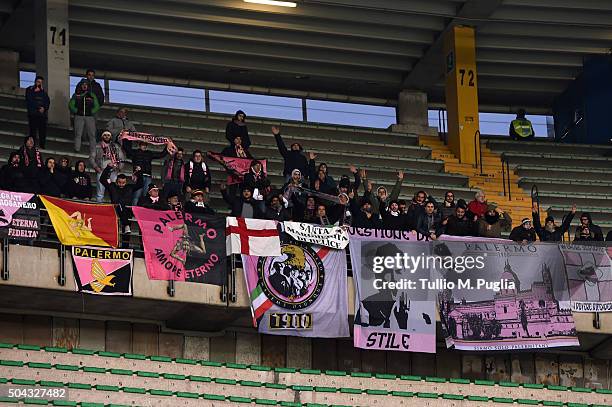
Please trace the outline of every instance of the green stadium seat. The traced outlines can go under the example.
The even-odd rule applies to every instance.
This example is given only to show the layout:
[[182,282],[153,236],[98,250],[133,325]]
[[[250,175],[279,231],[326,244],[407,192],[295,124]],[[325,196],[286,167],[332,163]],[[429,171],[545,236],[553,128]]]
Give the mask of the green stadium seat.
[[287,384],[277,383],[264,383],[264,387],[274,389],[283,390],[288,388],[289,386],[285,385]]
[[495,384],[495,382],[494,381],[486,380],[478,380],[478,379],[473,382],[477,385],[494,386]]
[[371,373],[363,372],[351,372],[350,375],[351,377],[364,378],[371,378],[372,376],[372,374]]
[[434,377],[425,377],[425,381],[427,382],[444,383],[448,380],[444,378]]
[[157,362],[168,362],[166,363],[172,362],[172,358],[165,356],[148,356],[149,360]]
[[0,384],[5,384],[9,381],[7,380],[9,379],[5,378],[0,377]]
[[518,399],[515,401],[519,404],[530,405],[539,405],[540,402],[538,400],[528,399]]
[[171,396],[173,395],[173,391],[154,389],[150,389],[148,390],[147,390],[150,395],[159,396]]
[[74,401],[62,400],[53,400],[52,403],[53,406],[70,407],[74,407],[78,405],[78,403]]
[[252,387],[262,387],[263,385],[263,383],[255,381],[240,380],[239,382],[241,386]]
[[401,375],[400,378],[400,380],[416,381],[420,381],[422,380],[421,376],[407,375]]
[[122,391],[126,393],[143,394],[146,394],[146,389],[142,388],[132,387],[124,387],[123,386]]
[[46,399],[32,398],[25,398],[23,401],[24,404],[29,405],[46,405],[49,403]]
[[96,352],[93,350],[77,348],[74,348],[70,351],[74,354],[87,355],[95,355]]
[[132,370],[122,369],[113,369],[115,368],[107,370],[112,374],[119,375],[124,375],[128,376],[129,375],[133,375],[133,371]]
[[0,342],[0,348],[9,349],[13,348],[16,345],[9,343]]
[[211,382],[212,380],[212,378],[203,376],[192,375],[188,376],[188,377],[190,381],[201,382]]
[[415,395],[419,398],[429,398],[433,399],[438,398],[438,394],[436,393],[423,392],[419,392]]
[[504,381],[502,381],[498,383],[499,386],[504,387],[519,387],[520,385],[520,383]]
[[204,366],[215,367],[222,367],[223,365],[223,363],[218,362],[206,361],[202,360],[201,362],[200,360],[200,364]]
[[124,353],[123,356],[124,358],[132,360],[146,360],[146,356],[141,354]]
[[294,385],[290,387],[295,391],[308,392],[310,392],[314,390],[314,387],[312,386],[300,385]]
[[510,404],[514,403],[514,399],[510,398],[500,397],[493,397],[492,396],[491,401],[498,403],[503,403]]
[[141,377],[156,378],[160,377],[160,374],[156,372],[138,371],[136,372],[137,376]]
[[280,367],[276,367],[275,369],[274,367],[274,371],[278,373],[296,373],[297,371],[297,369],[293,368]]
[[0,397],[0,402],[5,403],[14,403],[16,404],[20,401],[18,399],[14,398],[4,397]]
[[174,360],[176,363],[181,364],[197,365],[198,361],[197,360],[181,358],[178,358]]
[[565,406],[570,407],[589,407],[589,405],[585,403],[579,403],[569,402],[565,404],[567,405]]
[[308,407],[327,407],[327,405],[326,404],[314,403],[306,403],[305,406]]
[[23,367],[25,363],[23,361],[11,360],[0,360],[0,366],[8,366],[19,367]]
[[281,401],[279,404],[280,406],[285,407],[302,407],[301,403],[285,401]]
[[118,392],[120,391],[120,388],[118,386],[108,385],[94,385],[95,389],[99,391]]
[[46,352],[63,353],[67,353],[68,351],[68,349],[63,347],[44,347],[44,349]]
[[20,344],[16,346],[18,347],[17,348],[21,350],[40,351],[42,347],[35,345]]
[[83,390],[91,390],[92,386],[91,384],[81,383],[68,383],[68,388]]
[[249,398],[242,397],[236,396],[228,396],[227,399],[228,401],[238,403],[248,403],[250,404],[252,400]]
[[186,376],[185,375],[177,374],[164,373],[162,374],[163,378],[171,380],[185,380],[186,378]]
[[42,363],[32,362],[28,362],[27,364],[29,368],[44,369],[51,369],[52,367],[53,366],[49,363]]
[[320,375],[321,373],[321,371],[317,369],[300,369],[299,372],[303,374],[316,375]]
[[374,376],[378,379],[390,380],[394,380],[397,379],[397,376],[393,374],[377,374]]
[[340,388],[339,391],[344,394],[361,394],[362,392],[362,390],[361,389],[351,388]]
[[563,402],[544,400],[541,402],[543,406],[560,407],[564,406],[563,405]]
[[258,398],[254,400],[254,403],[258,405],[276,405],[277,403],[277,401],[276,400],[264,399]]
[[450,378],[449,381],[450,383],[459,384],[469,384],[471,383],[469,379],[457,378]]
[[80,370],[80,367],[75,365],[56,364],[55,366],[54,364],[54,368],[58,370],[72,371],[76,371]]
[[338,390],[334,387],[318,386],[315,386],[314,391],[317,392],[334,393]]
[[45,387],[64,387],[64,383],[63,382],[55,381],[50,381],[42,380],[38,382],[39,385]]
[[366,394],[371,395],[387,395],[390,393],[386,390],[378,389],[366,389],[365,392]]
[[27,379],[26,379],[15,378],[11,379],[12,384],[17,385],[31,386],[35,386],[36,385],[36,381],[35,380]]
[[451,394],[442,394],[442,398],[444,399],[453,400],[463,400],[464,398],[464,396],[463,395]]
[[347,374],[347,372],[343,371],[330,370],[326,370],[325,373],[326,375],[333,376],[346,376]]
[[569,389],[573,392],[589,393],[592,392],[592,389],[588,388],[578,387],[572,387]]
[[199,394],[198,393],[186,392],[177,392],[174,394],[178,397],[183,398],[188,398],[195,399],[199,398]]
[[256,365],[249,365],[249,369],[257,371],[270,371],[273,369],[271,368],[266,366]]
[[79,405],[81,407],[104,407],[106,406],[102,403],[84,402],[80,402]]
[[413,397],[416,395],[412,392],[400,391],[391,391],[391,395],[399,397]]
[[531,383],[525,383],[521,385],[524,386],[522,387],[529,389],[543,389],[544,387],[544,385],[543,384]]
[[546,385],[545,387],[550,390],[559,391],[567,391],[568,389],[569,388],[565,386],[553,385]]
[[218,384],[231,385],[236,385],[237,383],[237,381],[233,379],[219,378],[213,378],[213,381]]
[[466,396],[466,399],[470,401],[487,402],[490,400],[486,397],[482,396],[471,395],[467,395],[469,396]]
[[612,390],[610,389],[595,389],[595,392],[601,394],[612,394]]
[[105,368],[95,367],[85,366],[82,368],[83,372],[92,373],[99,373],[103,374],[106,373],[106,369]]
[[221,401],[225,401],[225,396],[214,394],[210,394],[204,393],[206,394],[202,394],[202,397],[207,400]]
[[247,369],[249,365],[237,363],[225,363],[225,367],[229,368],[238,369]]

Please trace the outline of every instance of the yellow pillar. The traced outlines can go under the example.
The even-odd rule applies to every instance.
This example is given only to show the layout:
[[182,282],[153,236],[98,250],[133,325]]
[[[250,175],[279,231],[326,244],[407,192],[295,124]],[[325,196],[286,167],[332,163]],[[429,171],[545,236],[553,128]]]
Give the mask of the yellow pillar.
[[444,53],[446,60],[446,79],[445,83],[446,105],[448,117],[448,146],[461,163],[474,164],[476,159],[475,154],[475,133],[479,128],[475,40],[475,33],[473,27],[455,26],[446,33],[444,40]]

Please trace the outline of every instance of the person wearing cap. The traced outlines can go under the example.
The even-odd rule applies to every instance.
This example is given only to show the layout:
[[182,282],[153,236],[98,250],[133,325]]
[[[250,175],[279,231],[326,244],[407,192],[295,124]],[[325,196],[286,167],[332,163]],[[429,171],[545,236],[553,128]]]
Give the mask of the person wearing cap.
[[242,189],[240,196],[232,196],[228,193],[226,184],[222,183],[221,186],[221,190],[222,196],[228,205],[231,211],[231,216],[238,217],[259,219],[263,219],[263,214],[260,208],[259,202],[253,198],[253,192],[250,187],[246,186]]
[[530,120],[526,119],[526,111],[523,109],[518,109],[516,117],[510,124],[509,131],[509,136],[514,140],[525,140],[525,141],[534,139],[535,133],[532,124]]
[[543,228],[540,221],[539,206],[534,202],[532,209],[533,226],[541,242],[560,242],[563,240],[563,236],[569,229],[577,208],[575,204],[572,207],[570,211],[563,219],[561,226],[556,226],[555,221],[553,216],[547,216],[545,220],[545,225]]
[[308,160],[304,154],[303,149],[300,143],[295,142],[291,144],[290,149],[287,149],[286,145],[281,135],[280,128],[277,126],[272,126],[272,134],[274,135],[277,147],[284,160],[283,175],[285,178],[285,182],[288,182],[291,177],[291,173],[294,169],[298,169],[301,173],[305,175],[309,173],[309,165]]
[[468,211],[467,216],[471,218],[475,222],[480,218],[484,216],[487,211],[488,205],[484,191],[478,190],[475,194],[474,200],[470,201],[467,206]]
[[166,194],[166,201],[168,206],[170,210],[177,211],[181,211],[183,210],[183,206],[178,192],[172,191]]
[[132,205],[136,205],[140,199],[148,189],[149,185],[152,181],[152,161],[156,159],[160,159],[166,156],[169,152],[167,147],[158,152],[148,150],[149,144],[143,141],[139,141],[136,149],[132,149],[132,142],[129,140],[124,140],[123,147],[125,154],[132,162],[133,168],[139,167],[141,170],[141,175],[143,179],[143,188],[134,191],[134,195],[132,201]]
[[208,203],[209,198],[207,192],[197,189],[191,191],[191,195],[190,199],[186,202],[185,207],[185,212],[209,215],[213,215],[216,213],[215,210],[210,207]]
[[94,146],[93,154],[90,155],[89,160],[91,165],[97,173],[97,183],[96,202],[102,202],[105,192],[105,187],[100,181],[102,172],[109,166],[112,168],[109,174],[109,178],[111,182],[115,181],[118,173],[122,170],[125,159],[124,153],[119,144],[112,141],[112,134],[108,131],[103,131],[100,142]]
[[268,199],[264,214],[264,219],[275,220],[280,222],[285,221],[292,221],[291,213],[285,206],[284,201],[283,194],[275,193],[270,195],[269,199]]
[[231,121],[227,123],[226,128],[226,137],[231,147],[234,142],[236,136],[241,136],[242,145],[246,150],[251,146],[251,141],[248,133],[248,129],[246,123],[246,114],[242,110],[238,110],[233,117]]
[[464,200],[460,198],[455,206],[455,212],[447,218],[442,220],[440,229],[437,234],[439,235],[444,234],[454,236],[475,236],[476,233],[473,221],[467,215],[467,206]]
[[523,218],[520,225],[513,228],[510,234],[509,239],[520,243],[525,243],[534,242],[536,239],[536,232],[532,225],[532,222],[530,218]]
[[160,191],[156,184],[152,183],[147,186],[147,193],[140,198],[137,205],[143,207],[150,209],[161,210],[168,210],[169,208],[166,201],[160,197]]
[[512,223],[511,217],[495,204],[491,203],[487,205],[487,210],[484,215],[477,220],[477,228],[478,236],[490,238],[501,238],[502,231],[509,231],[511,227]]

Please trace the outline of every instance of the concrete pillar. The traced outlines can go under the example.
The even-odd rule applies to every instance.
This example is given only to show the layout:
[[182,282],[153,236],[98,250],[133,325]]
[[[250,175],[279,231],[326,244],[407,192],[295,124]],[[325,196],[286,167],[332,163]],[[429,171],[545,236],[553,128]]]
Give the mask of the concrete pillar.
[[286,354],[287,352],[286,363],[286,367],[303,368],[307,369],[312,367],[312,339],[310,338],[287,336]]
[[68,9],[68,0],[39,0],[34,2],[35,28],[35,58],[37,74],[42,75],[45,79],[45,86],[51,100],[49,112],[49,122],[64,127],[70,127],[70,114],[67,106],[71,95],[69,87],[69,32]]
[[412,133],[420,135],[437,135],[437,129],[433,127],[429,127],[428,120],[428,107],[427,94],[421,91],[411,90],[402,90],[398,96],[397,116],[398,124],[392,125],[391,128],[392,131]]
[[259,334],[255,333],[250,333],[236,332],[236,363],[249,364],[253,364],[257,365],[261,364],[261,338]]
[[15,51],[4,49],[0,49],[0,90],[4,92],[13,93],[19,88],[19,54]]

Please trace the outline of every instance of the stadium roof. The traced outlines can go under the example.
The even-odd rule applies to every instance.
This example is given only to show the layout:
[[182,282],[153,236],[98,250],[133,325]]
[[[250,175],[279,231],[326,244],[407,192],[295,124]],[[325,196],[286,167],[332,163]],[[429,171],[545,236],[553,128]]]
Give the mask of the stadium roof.
[[[612,0],[298,0],[295,8],[275,7],[247,3],[242,0],[69,0],[71,64],[76,67],[94,66],[98,69],[267,87],[362,96],[394,100],[401,89],[415,88],[427,91],[432,102],[443,102],[443,59],[441,51],[441,35],[453,25],[470,25],[476,27],[480,104],[502,106],[521,105],[548,108],[554,99],[580,71],[584,56],[609,53],[612,46]],[[34,34],[30,0],[0,0],[0,47],[19,50],[23,62],[33,62]]]

